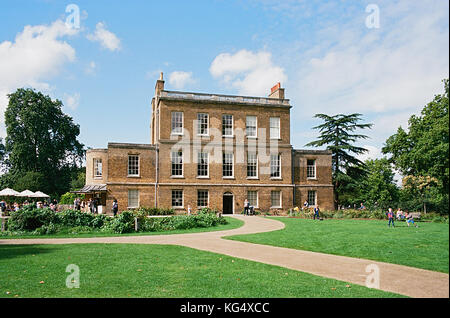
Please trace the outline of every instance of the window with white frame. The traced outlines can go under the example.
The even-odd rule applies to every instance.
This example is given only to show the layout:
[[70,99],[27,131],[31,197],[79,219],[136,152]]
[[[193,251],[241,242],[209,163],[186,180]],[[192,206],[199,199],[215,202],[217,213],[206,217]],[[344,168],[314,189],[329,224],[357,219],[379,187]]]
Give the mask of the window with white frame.
[[247,198],[249,202],[249,205],[254,207],[258,207],[258,192],[256,191],[248,191],[247,194]]
[[281,191],[271,191],[271,207],[274,208],[281,208]]
[[209,119],[209,115],[206,113],[198,113],[197,115],[198,133],[197,131],[198,135],[208,136],[207,135],[209,134],[208,125]]
[[316,160],[310,159],[308,159],[307,162],[307,178],[316,178]]
[[172,112],[171,115],[171,134],[174,134],[179,135],[183,134],[183,112]]
[[128,192],[128,208],[135,208],[139,207],[139,190],[135,189],[129,189]]
[[183,191],[181,190],[172,190],[172,207],[183,207]]
[[281,178],[281,155],[279,154],[272,154],[270,157],[270,177],[273,178]]
[[255,116],[247,116],[246,119],[246,136],[249,137],[257,137],[257,117]]
[[102,159],[96,158],[93,159],[94,169],[94,177],[102,177]]
[[224,152],[223,155],[223,166],[222,164],[223,170],[223,177],[233,177],[233,153],[231,152]]
[[182,160],[183,154],[181,150],[178,151],[172,151],[171,154],[171,175],[174,176],[183,176],[183,158]]
[[208,190],[198,190],[198,194],[197,205],[199,207],[206,207],[208,206],[209,198],[209,194]]
[[223,115],[222,118],[222,135],[225,136],[233,136],[233,116],[231,115]]
[[257,178],[258,176],[258,158],[256,153],[254,153],[248,152],[247,157],[247,177],[252,178]]
[[273,139],[279,139],[280,137],[280,118],[278,117],[270,117],[270,138]]
[[129,155],[128,158],[128,176],[139,176],[139,155]]
[[312,190],[309,190],[308,193],[308,203],[311,207],[311,205],[316,205],[316,191]]
[[198,153],[197,170],[197,176],[200,177],[207,177],[210,175],[209,174],[208,153],[200,152]]

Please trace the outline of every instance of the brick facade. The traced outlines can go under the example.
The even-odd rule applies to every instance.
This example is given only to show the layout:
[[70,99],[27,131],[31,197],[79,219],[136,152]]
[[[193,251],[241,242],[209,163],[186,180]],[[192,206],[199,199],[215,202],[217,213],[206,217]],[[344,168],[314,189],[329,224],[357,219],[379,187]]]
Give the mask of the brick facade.
[[[194,212],[198,207],[198,196],[202,197],[208,206],[220,210],[232,208],[229,212],[240,213],[243,209],[244,201],[248,195],[256,196],[255,209],[265,212],[284,212],[295,206],[301,206],[304,200],[315,191],[316,203],[323,209],[333,209],[333,188],[331,182],[331,152],[325,151],[293,150],[290,141],[290,101],[284,98],[284,91],[279,84],[273,88],[269,98],[217,95],[165,91],[162,78],[156,82],[155,96],[152,100],[151,135],[151,144],[135,144],[109,143],[107,149],[95,149],[87,151],[86,160],[86,184],[106,184],[106,210],[109,214],[113,199],[118,199],[119,210],[129,209],[132,205],[151,207],[155,206],[167,208],[172,208],[172,190],[176,199],[181,192],[181,201],[174,207],[178,213],[186,213],[189,205]],[[247,161],[249,152],[257,154],[257,177],[247,177]],[[208,162],[204,177],[198,175],[198,152],[208,153]],[[230,115],[233,136],[222,136],[222,115]],[[204,116],[208,131],[206,136],[198,136],[198,116]],[[228,175],[224,176],[222,159],[225,152],[233,159]],[[246,136],[247,116],[252,116],[248,122],[256,121],[256,136]],[[178,165],[182,170],[173,169],[171,157],[173,152],[181,152],[182,164]],[[94,176],[94,161],[101,158],[102,166],[102,176]],[[172,122],[183,124],[179,134],[172,134]],[[308,176],[307,163],[314,163],[314,168],[309,167],[309,173],[315,173],[314,177]],[[273,133],[279,132],[278,138],[270,139],[271,123]],[[275,176],[279,165],[281,176]]]

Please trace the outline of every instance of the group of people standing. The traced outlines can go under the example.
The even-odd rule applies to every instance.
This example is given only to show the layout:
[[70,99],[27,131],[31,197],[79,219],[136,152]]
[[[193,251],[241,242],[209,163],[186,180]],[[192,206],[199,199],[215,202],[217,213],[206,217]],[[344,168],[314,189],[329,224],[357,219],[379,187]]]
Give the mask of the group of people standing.
[[97,214],[98,212],[98,199],[96,198],[91,198],[86,202],[85,200],[81,200],[78,196],[74,201],[74,208],[79,211],[86,211],[86,207],[88,210],[88,211],[94,214]]

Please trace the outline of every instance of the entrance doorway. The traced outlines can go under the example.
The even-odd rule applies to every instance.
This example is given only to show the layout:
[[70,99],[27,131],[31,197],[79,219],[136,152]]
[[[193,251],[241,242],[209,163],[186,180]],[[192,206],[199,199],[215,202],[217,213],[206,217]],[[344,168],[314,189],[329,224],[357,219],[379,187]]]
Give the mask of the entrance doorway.
[[234,197],[232,193],[230,192],[225,192],[223,195],[223,209],[222,213],[225,214],[233,214],[234,210]]

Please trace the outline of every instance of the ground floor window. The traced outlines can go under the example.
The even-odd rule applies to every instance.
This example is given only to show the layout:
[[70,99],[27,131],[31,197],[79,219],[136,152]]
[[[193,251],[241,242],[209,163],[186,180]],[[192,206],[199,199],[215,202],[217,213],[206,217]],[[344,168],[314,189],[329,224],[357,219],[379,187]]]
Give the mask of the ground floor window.
[[132,189],[128,190],[128,207],[131,208],[137,208],[139,205],[139,190],[135,189]]
[[274,208],[281,208],[281,191],[271,191],[271,207]]
[[311,207],[311,205],[316,205],[316,191],[312,190],[308,191],[308,203]]
[[183,207],[183,191],[181,190],[172,190],[172,207]]
[[257,207],[258,207],[258,192],[256,191],[248,191],[247,194],[247,198],[249,202],[250,206]]
[[208,206],[208,202],[209,196],[208,190],[198,190],[198,195],[197,206],[200,207],[206,207]]

